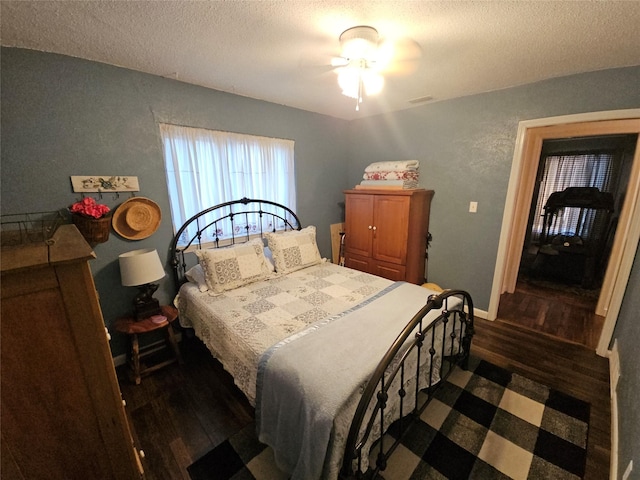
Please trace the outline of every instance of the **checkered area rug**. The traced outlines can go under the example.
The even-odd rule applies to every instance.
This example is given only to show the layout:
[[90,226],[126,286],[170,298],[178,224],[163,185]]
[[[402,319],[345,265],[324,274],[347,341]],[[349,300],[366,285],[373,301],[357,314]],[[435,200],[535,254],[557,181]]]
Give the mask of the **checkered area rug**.
[[[384,480],[432,479],[555,479],[580,479],[584,474],[590,405],[481,360],[472,359],[469,371],[456,369],[438,391],[418,422],[413,425],[389,460],[387,468],[376,477]],[[198,460],[187,469],[193,480],[271,480],[288,479],[287,475],[276,468],[271,449],[257,442],[253,423]],[[396,433],[393,425],[386,434],[393,437]]]

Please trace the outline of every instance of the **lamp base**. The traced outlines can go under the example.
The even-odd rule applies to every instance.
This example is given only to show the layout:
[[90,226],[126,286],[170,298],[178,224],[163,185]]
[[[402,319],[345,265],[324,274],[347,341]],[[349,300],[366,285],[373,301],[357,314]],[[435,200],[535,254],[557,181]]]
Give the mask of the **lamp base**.
[[139,292],[134,301],[134,309],[136,320],[140,321],[154,315],[161,314],[161,310],[158,299],[153,298],[153,293],[158,289],[159,285],[152,283],[142,285],[138,286]]
[[137,321],[143,320],[152,316],[155,315],[161,314],[161,309],[158,300],[152,298],[144,303],[135,303],[134,306],[135,312],[135,316]]

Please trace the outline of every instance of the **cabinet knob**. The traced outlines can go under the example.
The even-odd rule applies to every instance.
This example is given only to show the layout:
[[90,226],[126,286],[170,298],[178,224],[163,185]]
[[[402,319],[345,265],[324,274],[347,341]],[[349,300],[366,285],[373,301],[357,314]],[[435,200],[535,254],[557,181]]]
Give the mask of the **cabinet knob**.
[[373,226],[373,228],[372,228],[374,231],[377,230],[377,227]]
[[124,399],[122,399],[122,403],[123,407],[126,407],[126,400]]
[[109,341],[111,340],[111,336],[107,328],[108,327],[105,327],[105,331],[107,340]]
[[143,450],[141,449],[138,451],[139,453],[140,458],[144,459],[145,458],[145,454]]
[[368,227],[369,230],[372,230],[373,227],[370,225]]

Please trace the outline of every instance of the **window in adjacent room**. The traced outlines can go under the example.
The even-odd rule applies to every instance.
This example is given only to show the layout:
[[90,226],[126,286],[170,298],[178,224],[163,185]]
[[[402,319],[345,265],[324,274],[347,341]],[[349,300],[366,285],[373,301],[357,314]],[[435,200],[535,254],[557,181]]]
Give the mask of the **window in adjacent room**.
[[[209,207],[245,197],[255,199],[268,200],[285,205],[294,211],[296,198],[294,171],[294,142],[290,140],[249,135],[166,124],[159,124],[163,148],[174,232],[178,230],[188,219]],[[261,221],[257,216],[247,219],[247,225],[234,224],[234,228],[251,232],[272,229],[270,225],[257,225]],[[227,231],[223,227],[218,233],[220,239],[227,238],[242,232],[230,232],[230,225]],[[194,232],[185,232],[185,238],[192,238]]]
[[[601,191],[610,191],[612,175],[612,168],[616,152],[594,152],[588,153],[549,155],[544,158],[541,165],[543,169],[533,221],[533,240],[537,241],[543,229],[543,222],[544,206],[552,193],[562,191],[569,187],[596,187]],[[555,226],[555,231],[550,233],[572,232],[573,234],[589,236],[589,228],[593,225],[594,218],[597,212],[593,211],[584,212],[577,208],[568,208],[562,211]]]

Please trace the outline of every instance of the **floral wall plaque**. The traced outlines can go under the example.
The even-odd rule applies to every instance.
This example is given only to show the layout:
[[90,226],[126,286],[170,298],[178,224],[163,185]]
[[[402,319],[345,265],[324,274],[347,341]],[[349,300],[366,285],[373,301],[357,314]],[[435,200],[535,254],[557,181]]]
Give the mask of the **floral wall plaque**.
[[73,191],[78,193],[95,192],[135,192],[139,191],[138,176],[95,176],[71,176]]

